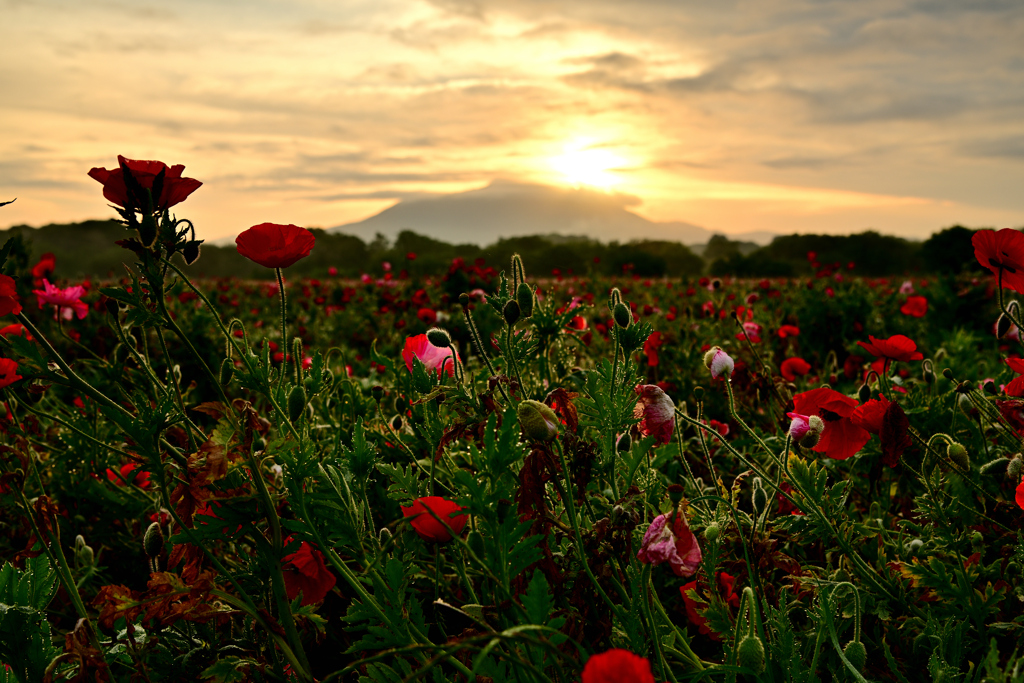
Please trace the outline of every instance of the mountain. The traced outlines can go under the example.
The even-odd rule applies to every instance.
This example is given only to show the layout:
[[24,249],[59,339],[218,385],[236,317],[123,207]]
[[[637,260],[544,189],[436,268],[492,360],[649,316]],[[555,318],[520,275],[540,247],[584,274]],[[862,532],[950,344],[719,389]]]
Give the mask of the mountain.
[[[683,222],[653,222],[626,209],[639,202],[635,197],[586,189],[563,188],[503,180],[496,180],[484,188],[457,193],[406,199],[364,220],[330,228],[328,232],[342,232],[370,239],[378,232],[392,239],[402,230],[409,230],[453,243],[489,244],[500,238],[542,234],[574,235],[606,241],[626,242],[639,239],[666,240],[691,244],[705,244],[714,233],[699,226]],[[767,232],[728,234],[729,239],[767,244],[777,235]]]

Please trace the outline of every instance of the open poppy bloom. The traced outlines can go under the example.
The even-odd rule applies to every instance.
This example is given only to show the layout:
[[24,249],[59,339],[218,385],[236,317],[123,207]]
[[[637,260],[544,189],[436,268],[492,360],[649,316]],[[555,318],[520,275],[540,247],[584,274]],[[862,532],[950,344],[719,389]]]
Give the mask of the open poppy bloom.
[[[464,508],[451,501],[438,496],[429,496],[416,499],[411,506],[402,507],[404,517],[411,518],[411,524],[415,532],[426,541],[445,543],[451,541],[453,537],[452,532],[457,536],[461,533],[468,521],[468,516],[463,512]],[[450,527],[450,531],[427,510],[432,511]]]
[[658,385],[638,385],[634,390],[638,398],[634,411],[634,417],[641,420],[638,427],[642,436],[654,436],[657,444],[666,444],[670,442],[675,428],[675,405],[671,398]]
[[913,317],[923,317],[927,312],[928,306],[928,302],[926,298],[918,295],[909,296],[906,302],[900,308],[901,313]]
[[23,378],[17,374],[18,365],[16,361],[6,358],[0,358],[0,388],[6,387]]
[[1,328],[0,329],[0,337],[9,337],[14,336],[25,337],[28,341],[32,341],[34,339],[31,335],[27,333],[26,329],[21,323],[14,323]]
[[1015,491],[1015,500],[1018,506],[1024,509],[1024,479],[1016,488]]
[[605,652],[591,656],[587,662],[582,672],[581,679],[582,683],[656,683],[648,660],[623,649],[612,649]]
[[263,223],[251,227],[238,235],[235,240],[238,253],[262,266],[270,268],[285,268],[308,256],[315,245],[315,236],[307,229],[291,224],[286,225],[269,223]]
[[409,371],[413,372],[414,359],[417,359],[426,366],[428,373],[436,371],[437,375],[446,370],[449,376],[454,376],[454,362],[451,357],[460,358],[453,347],[445,348],[437,347],[429,342],[425,333],[406,338],[405,346],[402,353],[403,358]]
[[22,311],[22,307],[16,291],[15,281],[11,277],[4,275],[0,275],[0,315],[6,315],[10,313],[17,315]]
[[89,306],[80,300],[87,292],[83,286],[75,286],[62,289],[51,284],[45,277],[42,281],[44,290],[32,290],[37,296],[40,310],[46,305],[53,305],[57,307],[58,313],[64,315],[65,319],[70,319],[73,312],[80,319],[84,318],[89,310]]
[[108,467],[106,471],[108,480],[117,486],[125,486],[126,482],[133,483],[141,489],[147,489],[151,487],[150,476],[149,471],[139,470],[139,465],[130,461],[119,468],[119,473]]
[[780,367],[780,373],[787,381],[791,382],[795,381],[796,377],[807,374],[811,369],[810,364],[802,358],[796,357],[791,357],[784,360]]
[[37,280],[51,275],[55,269],[55,255],[52,253],[44,253],[39,262],[32,267],[32,277]]
[[828,388],[820,388],[794,395],[794,412],[806,416],[817,416],[821,418],[825,426],[813,450],[833,459],[840,460],[847,459],[859,451],[870,438],[869,432],[856,425],[851,419],[858,406],[858,402]]
[[892,361],[914,361],[923,359],[923,354],[918,350],[915,342],[903,335],[897,334],[883,340],[869,335],[869,342],[860,342],[856,343],[877,357]]
[[[97,167],[90,170],[88,175],[102,184],[104,197],[112,203],[126,209],[146,210],[149,204],[148,198],[132,197],[125,181],[125,174],[129,173],[143,190],[158,190],[158,196],[153,197],[151,209],[161,211],[184,201],[188,196],[202,185],[200,181],[190,178],[183,178],[184,165],[176,165],[169,167],[164,162],[156,161],[132,160],[118,155],[119,168],[111,170]],[[162,181],[158,183],[156,178],[162,173]]]
[[637,557],[641,562],[657,565],[667,562],[677,576],[686,577],[693,576],[699,567],[702,558],[702,554],[696,538],[689,527],[685,515],[680,512],[658,515],[652,522],[645,534]]
[[1024,294],[1024,234],[1014,229],[1006,228],[998,231],[990,230],[977,230],[972,237],[972,242],[978,262],[997,276],[1001,273],[1003,288],[1009,288]]
[[322,553],[314,548],[307,542],[303,541],[297,551],[282,558],[282,567],[286,593],[289,600],[294,600],[301,593],[303,606],[321,602],[336,583],[336,578],[326,567]]
[[[680,592],[683,599],[686,612],[690,622],[698,627],[699,633],[710,636],[713,640],[722,641],[721,636],[710,629],[706,618],[697,611],[707,606],[708,602],[704,600],[699,602],[693,596],[701,597],[701,592],[698,588],[698,580],[694,580],[680,587]],[[736,578],[725,572],[718,572],[717,577],[717,582],[720,594],[724,596],[724,602],[735,608],[739,608],[739,598],[734,589]]]
[[781,338],[783,338],[799,336],[800,332],[798,327],[792,325],[786,324],[788,325],[782,325],[777,331],[777,335]]

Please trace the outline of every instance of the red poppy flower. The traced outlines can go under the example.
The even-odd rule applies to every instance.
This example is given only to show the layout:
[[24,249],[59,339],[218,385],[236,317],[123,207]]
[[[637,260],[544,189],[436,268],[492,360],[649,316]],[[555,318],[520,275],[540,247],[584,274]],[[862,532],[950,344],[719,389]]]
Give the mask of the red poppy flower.
[[139,469],[139,465],[130,461],[119,468],[120,476],[112,468],[107,468],[106,472],[108,480],[118,486],[124,486],[126,482],[133,483],[141,489],[147,489],[151,487],[150,474],[148,471],[141,470],[132,476],[132,473]]
[[1009,396],[1017,397],[1024,396],[1024,359],[1016,358],[1007,358],[1006,363],[1014,372],[1021,376],[1016,377],[1007,384],[1004,389],[1005,393]]
[[605,652],[591,656],[583,669],[581,678],[583,683],[656,683],[648,660],[623,649],[612,649]]
[[13,360],[5,358],[0,358],[0,388],[6,387],[21,379],[23,377],[17,374],[17,362]]
[[916,343],[904,335],[896,334],[887,339],[881,340],[869,335],[869,342],[856,342],[862,347],[877,357],[893,361],[914,361],[923,359],[923,354],[917,350]]
[[285,268],[308,256],[315,245],[315,237],[309,230],[292,224],[287,225],[268,223],[264,223],[250,227],[236,237],[236,247],[239,254],[265,267],[272,268]]
[[[463,511],[465,509],[453,502],[437,496],[417,498],[410,507],[402,507],[404,517],[411,517],[411,524],[415,532],[426,541],[445,543],[453,539],[452,532],[457,535],[461,533],[468,521],[468,517]],[[451,531],[427,511],[431,511],[446,522]]]
[[180,203],[203,184],[199,181],[191,178],[183,178],[184,165],[177,165],[170,167],[159,161],[130,160],[118,155],[119,168],[111,170],[97,167],[90,170],[88,175],[102,184],[104,197],[112,203],[123,208],[143,209],[138,198],[130,198],[124,177],[125,172],[129,173],[143,189],[152,190],[158,175],[162,172],[164,174],[159,196],[153,198],[154,209],[162,210]]
[[292,601],[302,593],[302,606],[321,602],[336,583],[336,578],[326,567],[322,553],[303,540],[297,551],[282,558],[282,567],[287,597]]
[[648,337],[643,346],[643,350],[647,357],[647,362],[649,367],[655,367],[659,365],[659,358],[658,351],[663,344],[662,336],[660,331],[655,331]]
[[793,396],[794,412],[804,415],[818,415],[825,422],[825,428],[813,450],[833,459],[840,460],[846,459],[858,452],[870,438],[870,433],[854,424],[851,419],[858,406],[857,402],[831,389],[822,387]]
[[[698,602],[691,594],[696,594],[699,598],[702,594],[698,589],[698,581],[694,580],[680,587],[685,609],[690,622],[694,624],[702,635],[709,635],[713,640],[721,641],[721,636],[707,625],[707,619],[696,610],[706,608],[708,601]],[[720,572],[716,575],[720,594],[725,597],[725,602],[735,608],[739,608],[739,597],[734,591],[735,578],[725,572]]]
[[795,336],[799,336],[799,328],[793,325],[782,325],[777,331],[778,337],[783,338]]
[[420,321],[427,325],[432,325],[436,323],[437,315],[433,309],[424,307],[418,310],[417,317]]
[[689,527],[685,515],[677,512],[660,515],[654,518],[643,538],[641,548],[637,554],[637,559],[646,564],[658,565],[667,562],[677,576],[686,577],[694,576],[702,559],[702,553],[696,538]]
[[795,381],[796,377],[807,374],[811,369],[811,365],[803,359],[798,357],[792,357],[784,360],[779,368],[782,375],[787,381],[791,382]]
[[12,313],[16,315],[22,311],[22,307],[19,300],[16,289],[15,282],[11,277],[4,275],[0,275],[0,316]]
[[453,347],[445,348],[436,347],[429,342],[425,333],[406,338],[405,346],[402,353],[403,358],[409,371],[413,372],[414,358],[419,359],[426,367],[428,374],[434,372],[439,374],[446,370],[449,376],[454,376],[454,363],[451,357],[460,358]]
[[21,336],[25,337],[28,341],[32,341],[33,337],[28,333],[23,325],[19,323],[14,323],[1,328],[0,329],[0,337]]
[[1024,293],[1024,234],[1016,230],[1008,228],[997,231],[991,230],[980,230],[975,232],[972,238],[976,258],[982,266],[988,268],[995,276],[1002,272],[1002,287]]
[[44,253],[38,262],[32,269],[32,275],[34,279],[41,279],[50,275],[55,269],[55,255],[52,253]]
[[46,305],[52,305],[57,307],[58,313],[63,315],[64,319],[69,320],[73,315],[77,315],[78,319],[83,319],[89,311],[89,306],[80,300],[85,295],[86,291],[84,287],[80,285],[62,289],[52,284],[45,278],[42,280],[43,290],[33,290],[37,297],[40,310]]
[[859,427],[877,436],[881,432],[883,416],[890,403],[884,396],[877,399],[872,399],[863,404],[858,406],[851,417],[852,422]]
[[909,296],[906,302],[900,308],[901,313],[913,317],[924,317],[928,308],[928,302],[926,298],[922,296],[914,295],[916,296]]
[[1015,500],[1018,506],[1024,509],[1024,479],[1016,488],[1015,493]]

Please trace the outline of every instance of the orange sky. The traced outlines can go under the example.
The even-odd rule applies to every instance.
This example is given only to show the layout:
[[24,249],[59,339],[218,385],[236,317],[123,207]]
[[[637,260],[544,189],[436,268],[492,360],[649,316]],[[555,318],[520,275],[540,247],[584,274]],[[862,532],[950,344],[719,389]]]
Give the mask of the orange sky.
[[0,200],[19,199],[0,211],[0,227],[112,216],[88,170],[116,166],[116,155],[178,163],[204,184],[179,210],[208,239],[218,239],[264,221],[328,227],[365,218],[407,197],[472,189],[500,178],[555,184],[588,185],[637,197],[632,210],[650,219],[687,221],[716,231],[847,232],[869,229],[919,238],[950,224],[1002,227],[1024,226],[1024,10],[1016,0],[986,3],[777,0],[755,2],[459,0],[411,0],[268,2],[95,2],[0,0]]

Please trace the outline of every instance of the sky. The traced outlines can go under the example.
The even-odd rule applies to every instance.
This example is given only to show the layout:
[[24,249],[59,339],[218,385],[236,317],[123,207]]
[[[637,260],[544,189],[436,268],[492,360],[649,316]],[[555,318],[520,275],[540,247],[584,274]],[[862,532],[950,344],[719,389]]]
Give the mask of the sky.
[[919,239],[952,224],[996,228],[1024,226],[1024,4],[1016,0],[757,0],[500,0],[209,0],[160,3],[143,0],[0,0],[0,201],[18,199],[0,210],[0,227],[113,217],[88,169],[117,166],[116,155],[181,164],[205,185],[176,210],[207,239],[224,238],[262,221],[328,227],[364,219],[404,199],[476,189],[498,179],[595,189],[621,197],[631,210],[653,221],[684,221],[726,234],[752,231],[846,233],[870,229]]

